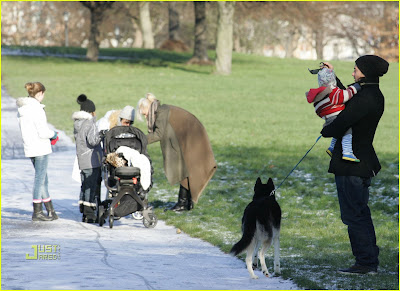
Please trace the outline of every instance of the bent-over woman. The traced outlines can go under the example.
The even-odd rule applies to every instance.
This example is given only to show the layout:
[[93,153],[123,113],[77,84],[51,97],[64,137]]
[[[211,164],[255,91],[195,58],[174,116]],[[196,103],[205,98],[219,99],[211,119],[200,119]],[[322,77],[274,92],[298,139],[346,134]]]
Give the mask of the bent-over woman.
[[204,127],[201,123],[194,115],[183,109],[172,105],[165,104],[161,105],[154,95],[149,93],[146,97],[141,99],[138,105],[139,113],[146,117],[148,128],[148,133],[147,138],[149,144],[159,141],[163,156],[165,175],[171,185],[180,182],[180,187],[178,195],[178,202],[169,210],[176,211],[192,210],[193,206],[193,202],[197,203],[200,196],[215,172],[217,167],[216,163],[208,136]]

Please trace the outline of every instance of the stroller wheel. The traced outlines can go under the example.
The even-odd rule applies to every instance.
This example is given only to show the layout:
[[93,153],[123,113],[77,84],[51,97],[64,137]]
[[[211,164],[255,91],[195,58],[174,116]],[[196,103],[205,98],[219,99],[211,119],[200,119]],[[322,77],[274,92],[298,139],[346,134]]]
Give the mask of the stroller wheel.
[[150,219],[150,221],[148,220],[144,217],[143,218],[143,223],[146,228],[154,228],[157,224],[158,220],[155,214],[153,213],[149,213],[148,216]]
[[109,227],[112,228],[113,226],[114,220],[114,216],[111,215],[109,218]]
[[141,212],[139,211],[135,211],[137,212],[132,213],[132,217],[136,220],[142,220],[143,218],[143,216]]

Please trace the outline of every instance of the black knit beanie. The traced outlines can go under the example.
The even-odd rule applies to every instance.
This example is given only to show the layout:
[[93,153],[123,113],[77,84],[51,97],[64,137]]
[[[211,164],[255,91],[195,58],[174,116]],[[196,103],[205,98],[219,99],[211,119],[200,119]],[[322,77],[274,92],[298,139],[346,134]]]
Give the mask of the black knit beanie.
[[86,95],[82,94],[80,95],[79,95],[77,99],[77,103],[80,104],[80,109],[81,111],[85,111],[89,113],[95,112],[96,108],[94,103],[89,99],[88,99]]
[[389,63],[385,60],[378,56],[374,55],[366,55],[359,57],[355,62],[360,71],[367,77],[380,77],[384,75],[388,71]]

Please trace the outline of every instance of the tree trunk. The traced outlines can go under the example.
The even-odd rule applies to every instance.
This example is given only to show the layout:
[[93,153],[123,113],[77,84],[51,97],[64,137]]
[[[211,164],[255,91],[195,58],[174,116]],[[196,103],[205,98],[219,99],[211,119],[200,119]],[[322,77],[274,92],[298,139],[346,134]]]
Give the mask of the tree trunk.
[[291,58],[294,56],[294,52],[297,46],[299,35],[296,28],[292,28],[288,30],[285,44],[285,58]]
[[207,64],[212,64],[209,59],[207,51],[207,36],[206,13],[206,2],[200,1],[194,1],[195,17],[195,32],[194,51],[193,56],[188,63]]
[[81,4],[89,9],[90,13],[91,20],[90,27],[90,31],[88,47],[86,57],[89,60],[94,62],[98,61],[99,51],[99,43],[100,43],[99,39],[100,33],[99,28],[103,18],[104,12],[112,6],[114,2],[106,2],[98,1],[100,2],[92,1],[81,1]]
[[169,24],[169,39],[172,40],[179,40],[179,29],[180,23],[179,18],[179,14],[177,10],[177,2],[168,2],[168,6]]
[[143,39],[143,44],[144,48],[149,49],[154,49],[154,38],[152,30],[152,26],[151,19],[150,15],[149,2],[140,2],[139,4],[140,14],[140,18],[141,28]]
[[218,2],[218,9],[219,13],[218,22],[217,36],[216,53],[216,74],[229,75],[231,72],[232,59],[233,37],[233,18],[235,6],[235,2]]
[[98,24],[99,26],[101,21],[101,16],[99,20],[99,14],[92,10],[91,15],[90,31],[88,47],[87,51],[86,58],[91,61],[96,62],[98,61],[99,51],[99,40],[98,40],[100,33],[98,28]]
[[315,31],[314,29],[315,47],[316,52],[317,56],[318,61],[319,60],[323,60],[324,56],[323,55],[323,50],[324,46],[323,44],[324,38],[323,40],[324,35],[321,29],[316,29]]
[[141,28],[138,24],[136,20],[136,19],[131,18],[132,25],[135,32],[134,38],[134,42],[132,46],[132,47],[137,48],[142,48],[143,46],[143,36]]

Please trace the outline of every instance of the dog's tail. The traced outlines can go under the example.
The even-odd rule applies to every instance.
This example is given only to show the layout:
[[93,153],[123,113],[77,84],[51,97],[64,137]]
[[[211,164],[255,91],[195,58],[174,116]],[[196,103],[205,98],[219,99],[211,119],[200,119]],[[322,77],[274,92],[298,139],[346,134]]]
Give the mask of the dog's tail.
[[237,255],[243,252],[249,246],[252,241],[254,237],[256,226],[252,222],[252,224],[244,226],[243,229],[243,233],[242,237],[239,242],[236,243],[232,248],[230,252],[231,254],[236,256]]

